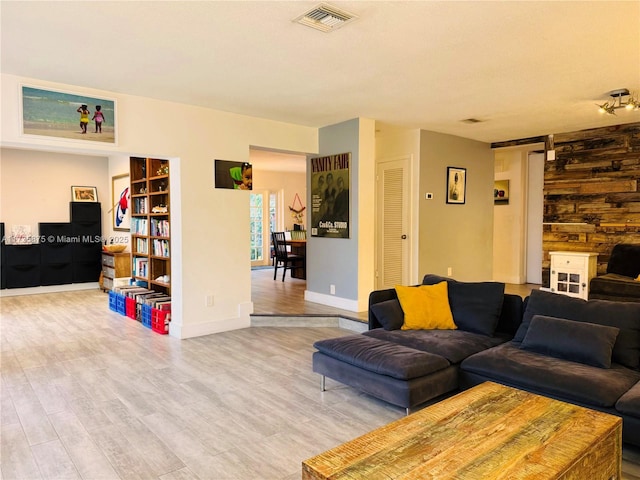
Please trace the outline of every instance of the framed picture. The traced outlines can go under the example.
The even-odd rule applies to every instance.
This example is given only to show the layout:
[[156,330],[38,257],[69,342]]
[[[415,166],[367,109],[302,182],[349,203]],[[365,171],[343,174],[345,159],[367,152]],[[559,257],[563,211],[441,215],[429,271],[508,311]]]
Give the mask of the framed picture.
[[214,179],[215,188],[246,190],[252,190],[252,164],[244,162],[221,160],[215,160],[215,181]]
[[351,207],[350,186],[350,174],[351,152],[322,157],[312,158],[308,161],[310,166],[308,170],[312,187],[311,198],[311,236],[315,237],[336,238],[350,238],[350,217]]
[[33,135],[51,137],[68,140],[98,142],[116,144],[116,104],[114,99],[100,98],[60,91],[39,88],[25,85],[21,85],[21,98],[22,134],[27,135]]
[[447,167],[447,192],[446,203],[451,204],[465,204],[466,198],[466,168],[452,167]]
[[89,186],[71,186],[72,200],[74,202],[98,202],[97,188]]
[[494,205],[505,204],[509,204],[509,180],[496,180],[494,183]]
[[130,229],[131,218],[129,205],[130,205],[130,179],[129,174],[123,174],[112,177],[112,199],[111,212],[113,229],[117,231],[129,231]]

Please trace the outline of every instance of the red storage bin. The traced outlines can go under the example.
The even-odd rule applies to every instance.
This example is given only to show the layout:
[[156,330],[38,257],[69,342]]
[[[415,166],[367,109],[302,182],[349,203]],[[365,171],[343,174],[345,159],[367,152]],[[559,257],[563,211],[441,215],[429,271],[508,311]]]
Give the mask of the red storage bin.
[[160,310],[156,308],[152,308],[151,313],[151,329],[155,332],[161,334],[168,334],[169,330],[170,314],[170,310]]
[[126,316],[132,319],[137,320],[137,307],[135,298],[131,298],[127,297],[125,299],[125,310]]

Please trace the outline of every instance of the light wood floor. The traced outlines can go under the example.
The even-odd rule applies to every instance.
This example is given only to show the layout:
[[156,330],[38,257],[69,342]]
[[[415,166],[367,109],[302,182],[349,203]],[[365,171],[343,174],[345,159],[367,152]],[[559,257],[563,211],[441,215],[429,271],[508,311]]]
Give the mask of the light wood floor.
[[[273,268],[257,269],[252,271],[252,300],[254,304],[254,315],[339,315],[367,322],[367,312],[351,312],[303,300],[306,287],[306,281],[290,277],[288,272],[284,282],[281,281],[281,269],[279,269],[278,279],[274,281],[273,276]],[[528,284],[520,285],[507,284],[505,290],[508,293],[528,296],[532,289],[538,289],[539,285]]]
[[[403,410],[362,394],[328,379],[326,392],[320,392],[318,376],[311,371],[312,344],[315,340],[353,333],[335,328],[250,328],[185,340],[155,334],[138,323],[108,310],[104,292],[84,291],[0,298],[1,394],[0,470],[2,480],[68,479],[251,480],[299,479],[301,461],[403,416]],[[640,479],[640,453],[625,448],[624,479]]]

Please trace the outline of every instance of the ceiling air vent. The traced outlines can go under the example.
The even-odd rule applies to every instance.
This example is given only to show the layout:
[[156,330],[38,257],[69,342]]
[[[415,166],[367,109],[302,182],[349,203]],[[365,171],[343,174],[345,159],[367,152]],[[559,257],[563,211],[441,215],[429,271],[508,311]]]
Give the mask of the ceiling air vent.
[[296,22],[324,32],[329,32],[337,29],[352,21],[357,19],[358,17],[350,13],[327,4],[322,3],[300,16],[292,20]]

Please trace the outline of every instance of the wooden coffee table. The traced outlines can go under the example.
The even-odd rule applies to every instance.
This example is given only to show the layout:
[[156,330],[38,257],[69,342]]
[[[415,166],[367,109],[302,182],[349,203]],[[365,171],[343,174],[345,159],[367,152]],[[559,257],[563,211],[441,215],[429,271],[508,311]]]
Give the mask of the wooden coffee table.
[[465,479],[482,480],[497,479],[514,480],[519,479],[608,480],[621,478],[622,420],[618,417],[493,383],[487,382],[412,414],[303,462],[301,479],[364,479],[368,480],[383,479],[424,480]]

